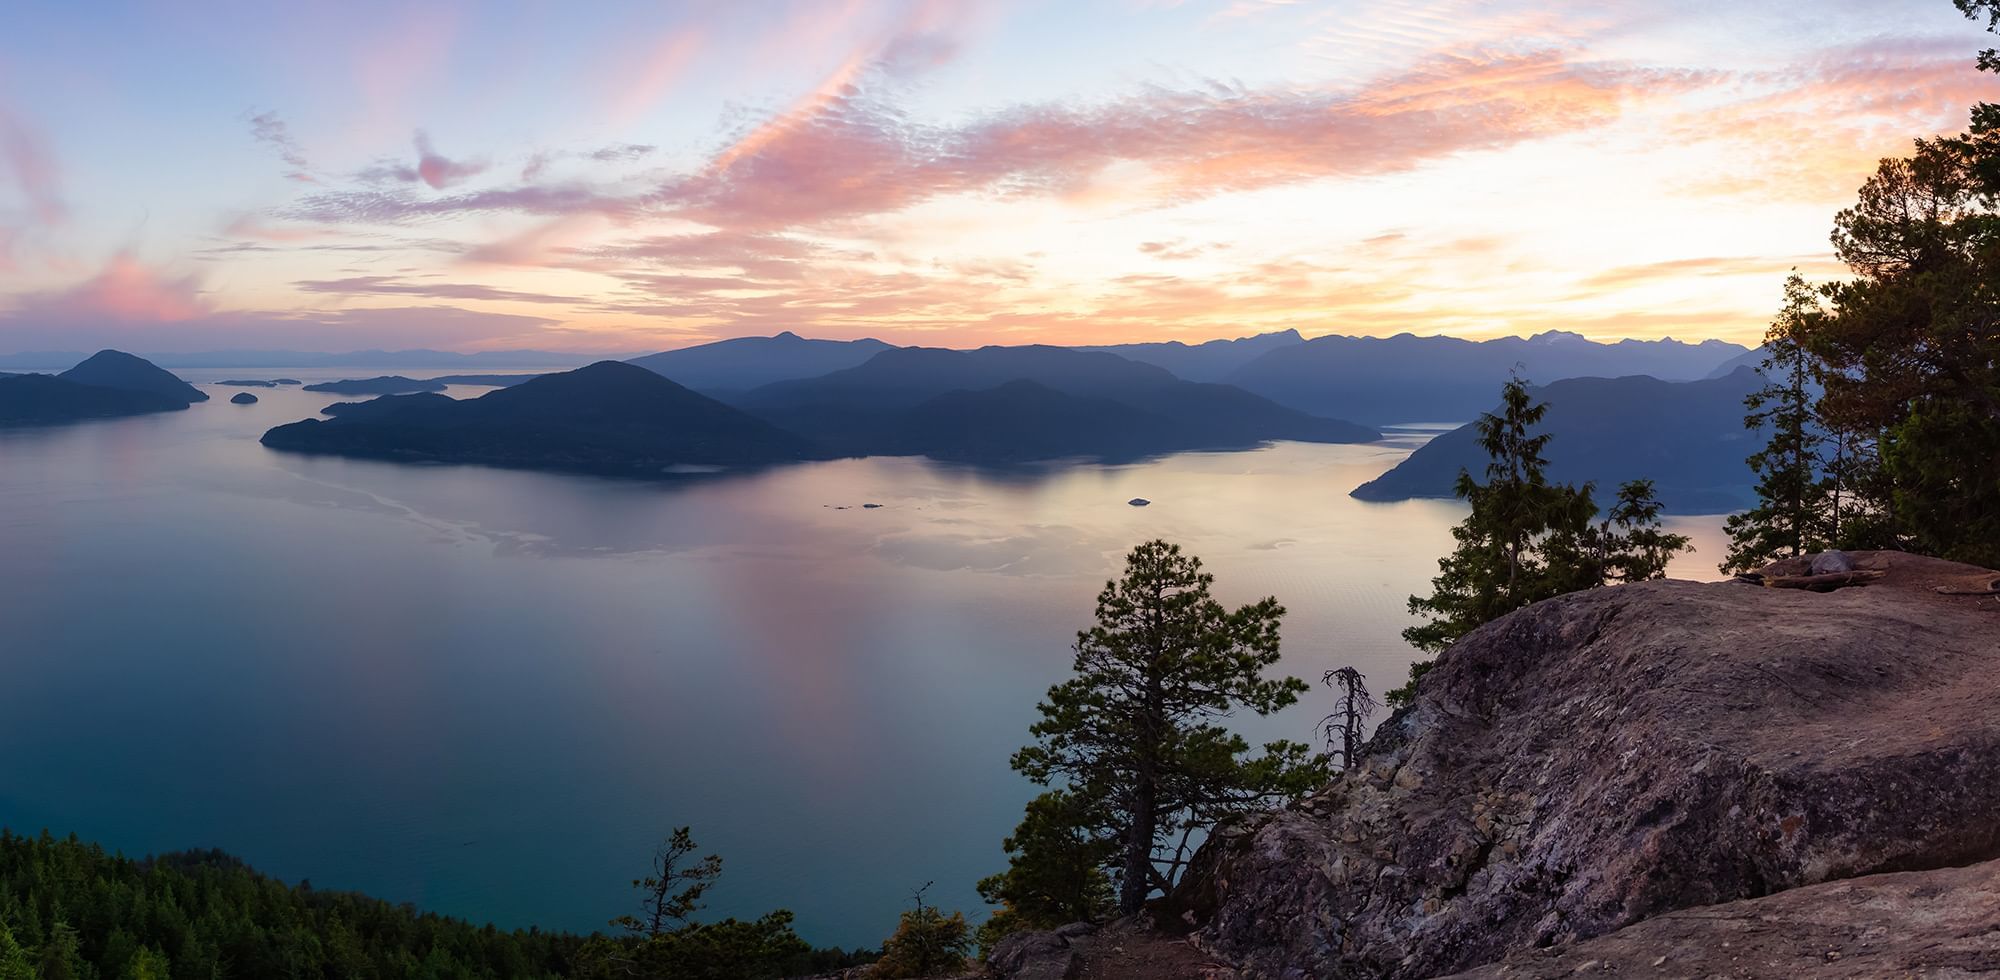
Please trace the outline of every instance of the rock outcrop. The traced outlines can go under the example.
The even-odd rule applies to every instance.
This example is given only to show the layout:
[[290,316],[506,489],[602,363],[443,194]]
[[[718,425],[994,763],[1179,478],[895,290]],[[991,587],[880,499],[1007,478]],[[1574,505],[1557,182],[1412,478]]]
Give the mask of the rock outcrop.
[[1018,933],[999,941],[986,960],[986,977],[1001,980],[1238,980],[1238,972],[1201,954],[1185,940],[1165,936],[1147,927],[1142,920],[1127,919],[1100,928],[1078,922],[1055,930]]
[[1517,952],[1503,961],[1454,976],[1459,980],[1552,980],[1582,977],[1736,978],[1763,977],[1869,980],[1892,977],[1989,978],[2000,972],[2000,861],[1970,867],[1876,875],[1815,885],[1760,898],[1667,913],[1597,939],[1573,945]]
[[[1964,866],[2000,857],[2000,602],[1989,596],[1939,594],[1991,590],[1996,572],[1886,552],[1852,554],[1855,569],[1884,573],[1867,585],[1822,594],[1733,583],[1658,582],[1591,591],[1537,604],[1486,626],[1457,644],[1422,681],[1416,704],[1385,722],[1358,769],[1297,806],[1217,830],[1173,904],[1199,927],[1194,942],[1253,977],[1432,977],[1612,934],[1663,937],[1694,927],[1692,917],[1658,918],[1674,911],[1714,905],[1750,924],[1737,901],[1784,893],[1764,907],[1807,918],[1861,894],[1819,882]],[[1799,964],[1768,972],[1669,972],[1663,975],[1791,976]],[[1882,876],[1866,886],[1895,889],[1900,881]]]

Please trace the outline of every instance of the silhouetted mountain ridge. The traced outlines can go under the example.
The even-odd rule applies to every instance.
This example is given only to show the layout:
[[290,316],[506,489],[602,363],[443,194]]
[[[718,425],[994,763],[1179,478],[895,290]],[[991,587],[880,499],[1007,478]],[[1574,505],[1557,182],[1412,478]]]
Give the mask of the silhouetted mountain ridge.
[[1304,343],[1304,339],[1295,329],[1232,339],[1219,339],[1190,344],[1179,341],[1074,347],[1078,350],[1105,352],[1163,368],[1186,380],[1205,382],[1222,382],[1237,370],[1270,351]]
[[807,339],[787,331],[774,336],[736,338],[629,359],[628,363],[639,365],[697,391],[742,392],[776,382],[818,376],[860,365],[892,345],[873,339],[846,341]]
[[0,376],[0,426],[44,425],[181,410],[189,408],[189,402],[156,392],[114,388],[81,384],[44,373]]
[[1671,340],[1598,343],[1571,332],[1549,331],[1530,337],[1506,337],[1478,342],[1441,336],[1421,337],[1406,333],[1386,338],[1324,336],[1268,352],[1229,375],[1227,382],[1305,412],[1377,425],[1405,422],[1463,422],[1488,409],[1501,385],[1515,372],[1536,379],[1645,375],[1667,381],[1702,379],[1722,363],[1745,353],[1742,346],[1712,340],[1690,345]]
[[815,457],[818,453],[808,441],[685,388],[638,366],[607,360],[572,371],[546,375],[463,402],[439,396],[392,396],[342,411],[330,420],[307,420],[271,429],[262,437],[264,446],[295,451],[404,460],[470,463],[656,476],[683,466],[753,466]]
[[[1130,454],[1141,444],[1175,449],[1242,448],[1275,438],[1325,442],[1364,442],[1380,438],[1375,430],[1332,419],[1316,418],[1228,386],[1185,382],[1165,369],[1102,352],[1034,345],[962,351],[936,348],[894,348],[876,355],[863,365],[816,378],[776,383],[750,392],[735,402],[746,410],[819,441],[836,452],[861,454],[900,451],[910,430],[934,431],[903,416],[946,394],[968,393],[968,397],[943,402],[963,425],[983,411],[990,425],[1008,427],[1014,434],[994,444],[1075,446],[1078,432],[1101,432],[1110,440],[1097,454]],[[1084,417],[1087,405],[1103,412],[1105,404],[1118,404],[1141,414],[1116,413],[1117,427],[1100,428]],[[1032,439],[1023,429],[1024,417],[1077,430],[1071,435]],[[1142,419],[1155,430],[1142,436],[1138,431]],[[969,396],[1005,387],[1006,391],[981,398]],[[1019,418],[1007,418],[1009,410],[1027,413]],[[1033,387],[1006,387],[1025,381]]]
[[100,351],[56,377],[79,384],[118,389],[149,392],[180,401],[183,405],[208,401],[208,395],[169,372],[142,358],[119,351],[109,349]]
[[[1540,430],[1551,435],[1546,451],[1550,480],[1574,483],[1596,481],[1600,505],[1610,500],[1620,482],[1651,478],[1666,509],[1678,513],[1724,513],[1754,503],[1754,475],[1744,460],[1759,447],[1760,438],[1743,427],[1744,397],[1764,384],[1760,375],[1746,368],[1720,379],[1672,383],[1645,376],[1564,379],[1532,391],[1550,406]],[[1478,444],[1476,425],[1470,423],[1433,439],[1387,473],[1351,491],[1357,499],[1377,501],[1451,497],[1459,472],[1464,469],[1483,481],[1487,457]]]

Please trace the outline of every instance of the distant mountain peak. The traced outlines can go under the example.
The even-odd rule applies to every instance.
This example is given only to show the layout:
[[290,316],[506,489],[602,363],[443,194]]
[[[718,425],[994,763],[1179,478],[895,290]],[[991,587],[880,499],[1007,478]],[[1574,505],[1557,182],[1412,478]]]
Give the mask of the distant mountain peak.
[[117,350],[107,349],[100,351],[57,377],[76,383],[108,388],[149,392],[173,398],[184,404],[207,401],[209,396],[144,358]]
[[892,346],[871,338],[847,341],[805,338],[788,329],[772,336],[738,337],[627,359],[629,363],[671,379],[693,390],[739,393],[774,382],[812,377],[856,366]]

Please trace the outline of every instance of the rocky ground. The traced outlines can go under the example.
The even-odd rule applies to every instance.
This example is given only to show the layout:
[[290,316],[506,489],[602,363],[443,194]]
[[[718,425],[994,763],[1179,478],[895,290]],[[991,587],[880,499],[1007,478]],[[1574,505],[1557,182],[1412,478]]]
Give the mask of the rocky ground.
[[1985,862],[1971,867],[1873,875],[1804,887],[1765,897],[1666,913],[1600,938],[1568,946],[1516,952],[1500,962],[1457,975],[1458,980],[1552,980],[1579,977],[1734,978],[1928,978],[1938,980],[2000,977],[2000,862]]
[[1416,705],[1383,724],[1363,767],[1298,806],[1220,830],[1164,914],[1198,925],[1190,945],[1159,935],[1084,938],[1049,958],[1060,970],[1009,976],[1418,978],[1478,968],[1477,977],[1630,976],[1723,977],[2000,975],[2000,915],[1995,901],[2000,815],[2000,599],[1985,594],[2000,578],[1995,572],[1898,554],[1862,553],[1856,566],[1884,574],[1865,585],[1823,593],[1740,584],[1650,583],[1565,596],[1502,619],[1461,642],[1426,678]]

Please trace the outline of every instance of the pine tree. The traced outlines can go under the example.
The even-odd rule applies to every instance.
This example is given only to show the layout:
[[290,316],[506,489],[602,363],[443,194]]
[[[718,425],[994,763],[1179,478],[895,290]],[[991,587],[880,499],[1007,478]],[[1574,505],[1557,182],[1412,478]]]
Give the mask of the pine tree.
[[[1829,309],[1810,324],[1801,341],[1825,367],[1819,414],[1828,428],[1872,449],[1856,481],[1844,485],[1841,540],[1854,546],[1906,548],[1975,564],[2000,565],[2000,293],[1991,288],[2000,272],[2000,104],[1978,103],[1966,133],[1918,140],[1910,157],[1883,160],[1850,207],[1836,215],[1833,247],[1852,274],[1824,288]],[[2000,4],[1992,0],[1957,0],[1958,9],[1996,29]],[[1980,70],[2000,73],[2000,54],[1988,49],[1978,57]],[[1858,490],[1862,508],[1851,509]]]
[[1437,654],[1474,628],[1542,597],[1546,570],[1536,544],[1577,507],[1576,491],[1547,483],[1544,451],[1551,436],[1532,432],[1546,414],[1547,404],[1533,401],[1523,380],[1515,377],[1503,387],[1501,413],[1485,413],[1477,423],[1481,445],[1490,457],[1484,484],[1461,470],[1454,493],[1472,506],[1468,517],[1452,530],[1458,548],[1440,562],[1431,597],[1410,597],[1410,613],[1428,617],[1428,622],[1404,630],[1403,637],[1420,650]]
[[[1077,635],[1073,680],[1051,688],[1031,732],[1038,742],[1015,753],[1012,766],[1043,786],[1062,780],[1065,790],[1087,801],[1097,834],[1115,841],[1120,913],[1135,914],[1151,890],[1169,887],[1183,860],[1188,835],[1233,812],[1304,792],[1326,778],[1325,763],[1294,742],[1269,742],[1261,758],[1244,758],[1248,743],[1213,722],[1241,707],[1263,715],[1292,704],[1307,687],[1296,678],[1267,679],[1262,673],[1279,659],[1279,623],[1284,610],[1271,597],[1230,612],[1209,595],[1212,578],[1197,559],[1164,541],[1151,541],[1131,551],[1123,579],[1107,584],[1097,602],[1097,625]],[[1155,865],[1155,849],[1176,833],[1182,842],[1163,871]]]
[[1841,474],[1832,471],[1824,454],[1830,440],[1818,426],[1813,383],[1818,369],[1800,338],[1811,333],[1824,313],[1816,292],[1795,271],[1786,282],[1784,308],[1766,333],[1763,366],[1766,385],[1746,398],[1745,427],[1754,431],[1770,428],[1769,442],[1746,460],[1757,476],[1758,505],[1728,519],[1726,526],[1733,543],[1720,568],[1726,572],[1750,571],[1780,557],[1793,557],[1823,550],[1838,536],[1837,481]]
[[1663,506],[1654,495],[1654,483],[1650,480],[1633,480],[1621,484],[1617,499],[1606,521],[1599,524],[1594,533],[1601,560],[1599,578],[1583,587],[1592,587],[1612,583],[1633,583],[1664,578],[1669,564],[1675,555],[1691,549],[1688,536],[1666,532],[1659,521]]
[[980,880],[977,890],[988,903],[1002,906],[980,929],[980,946],[986,948],[1003,935],[1024,929],[1051,929],[1077,921],[1096,922],[1108,917],[1114,909],[1111,881],[1104,868],[1117,854],[1117,842],[1094,829],[1107,825],[1103,815],[1092,811],[1089,799],[1054,789],[1028,802],[1022,821],[1002,845],[1010,860],[1007,870]]
[[[1532,400],[1525,381],[1515,377],[1503,387],[1500,413],[1486,413],[1477,423],[1481,444],[1490,457],[1484,484],[1462,470],[1455,492],[1471,506],[1467,517],[1453,529],[1456,550],[1440,560],[1431,595],[1409,597],[1409,611],[1428,620],[1403,630],[1404,639],[1423,652],[1441,653],[1477,627],[1539,600],[1615,582],[1633,582],[1662,577],[1670,557],[1688,547],[1687,537],[1663,531],[1651,480],[1625,482],[1609,518],[1599,523],[1593,485],[1551,484],[1546,477],[1548,434],[1535,434],[1548,406]],[[1384,694],[1391,706],[1408,704],[1431,661],[1413,662],[1408,684]]]
[[720,878],[722,863],[720,856],[712,854],[690,864],[685,864],[697,848],[691,837],[691,827],[676,828],[656,849],[652,874],[631,883],[643,894],[640,916],[625,915],[610,923],[642,936],[655,936],[688,926],[694,913],[701,909],[700,899]]
[[963,973],[972,939],[971,929],[961,913],[955,911],[946,916],[938,907],[925,905],[923,894],[932,884],[927,883],[913,893],[915,908],[900,915],[897,931],[884,941],[882,957],[869,969],[869,976],[889,980],[908,980]]

